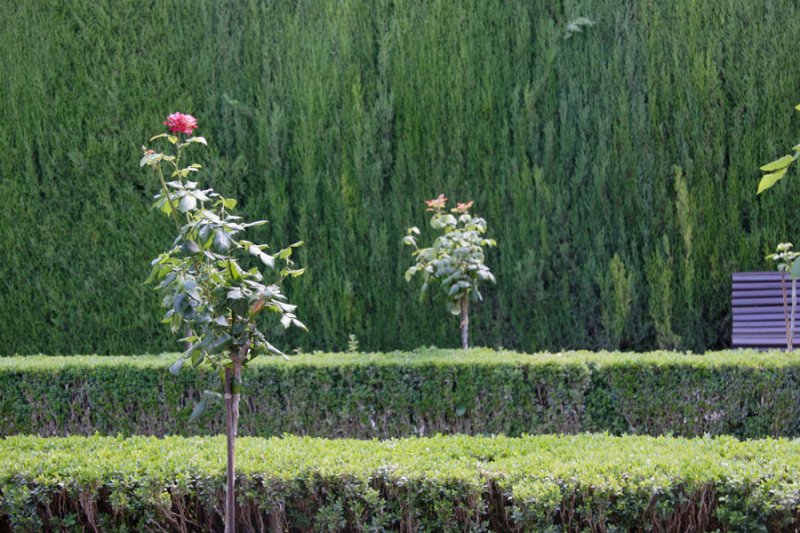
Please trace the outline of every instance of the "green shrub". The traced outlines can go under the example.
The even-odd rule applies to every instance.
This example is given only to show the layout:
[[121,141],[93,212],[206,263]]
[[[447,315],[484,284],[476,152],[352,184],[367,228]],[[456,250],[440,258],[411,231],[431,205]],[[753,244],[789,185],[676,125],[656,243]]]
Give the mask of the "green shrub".
[[[296,437],[240,440],[237,521],[243,531],[388,531],[473,532],[688,531],[795,531],[800,513],[800,442],[784,440],[738,441],[731,437],[695,439],[585,435],[524,437],[442,437],[380,441],[324,440]],[[0,442],[0,531],[19,533],[67,531],[122,531],[220,532],[224,482],[224,438],[81,438],[10,437]]]
[[[780,352],[760,353],[752,351],[718,352],[701,355],[661,352],[640,354],[572,352],[533,355],[484,349],[458,350],[419,349],[413,352],[298,355],[287,362],[269,358],[256,359],[245,379],[240,424],[240,434],[263,437],[288,433],[322,437],[383,438],[453,433],[510,435],[604,431],[629,434],[692,436],[728,434],[743,438],[800,436],[800,357]],[[174,376],[165,370],[175,359],[171,356],[123,357],[74,357],[13,357],[0,359],[0,435],[37,434],[48,436],[87,435],[204,435],[224,432],[224,414],[220,405],[214,405],[194,424],[188,417],[201,393],[215,383],[213,375],[193,370]]]

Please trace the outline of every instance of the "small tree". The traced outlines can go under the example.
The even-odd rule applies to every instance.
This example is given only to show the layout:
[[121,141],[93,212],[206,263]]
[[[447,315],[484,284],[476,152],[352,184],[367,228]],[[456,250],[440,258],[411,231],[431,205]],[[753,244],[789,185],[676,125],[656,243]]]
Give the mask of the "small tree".
[[[800,275],[800,254],[791,251],[792,243],[783,243],[778,245],[776,253],[766,257],[778,261],[778,268],[781,272],[782,287],[787,336],[787,349],[792,351],[793,347],[794,319],[796,304],[796,283]],[[800,143],[792,147],[793,155],[788,154],[761,167],[761,171],[766,173],[760,180],[757,192],[759,194],[773,186],[787,174],[789,167],[800,155]],[[787,310],[785,276],[788,271],[792,279],[792,300],[791,313]],[[800,112],[800,104],[794,107]]]
[[[795,261],[800,255],[800,253],[792,251],[793,243],[779,243],[776,248],[776,252],[765,257],[777,262],[777,267],[781,274],[781,284],[783,299],[787,345],[787,350],[793,350],[793,343],[795,316],[797,302],[796,295],[797,280],[800,275],[800,262]],[[787,271],[790,273],[791,281],[791,310],[790,312],[787,304],[786,275]]]
[[[264,220],[248,223],[232,213],[237,202],[210,189],[199,189],[197,183],[186,179],[202,167],[196,163],[181,167],[184,150],[195,144],[206,144],[205,138],[193,136],[182,139],[182,135],[192,135],[197,121],[190,115],[174,113],[167,120],[170,132],[157,135],[149,140],[164,138],[174,147],[174,154],[169,155],[146,149],[139,165],[152,167],[160,187],[154,206],[174,220],[177,234],[170,248],[152,261],[153,269],[146,283],[155,283],[157,290],[163,294],[162,304],[168,310],[162,319],[176,332],[185,327],[191,334],[180,340],[192,344],[169,369],[176,374],[187,361],[196,367],[202,364],[210,365],[219,372],[221,386],[219,390],[205,392],[191,415],[192,421],[203,413],[209,401],[224,397],[226,413],[227,457],[227,486],[225,512],[225,533],[235,533],[234,467],[235,438],[237,433],[243,369],[260,354],[272,354],[286,356],[269,342],[256,323],[261,311],[275,312],[284,327],[305,327],[294,315],[295,305],[288,304],[278,285],[284,278],[301,275],[304,269],[292,269],[292,250],[303,243],[295,243],[275,254],[266,253],[267,244],[256,244],[240,237],[247,228],[264,224]],[[276,283],[266,284],[258,268],[243,269],[238,256],[248,254],[273,270],[277,259],[284,262]],[[165,181],[163,165],[170,171],[170,181]]]
[[468,211],[474,202],[460,203],[450,211],[459,215],[457,217],[444,211],[447,199],[441,193],[437,199],[426,201],[428,211],[434,212],[430,222],[432,229],[444,231],[435,240],[432,247],[419,249],[415,235],[420,235],[418,227],[409,228],[402,242],[415,248],[414,255],[417,263],[406,271],[405,277],[408,282],[418,272],[422,272],[423,282],[420,295],[422,299],[432,283],[439,283],[445,296],[447,309],[452,314],[461,316],[461,334],[462,348],[468,348],[468,312],[469,300],[476,302],[483,299],[478,287],[479,282],[489,280],[495,283],[495,277],[485,263],[484,246],[496,246],[496,241],[481,237],[486,231],[486,221],[482,218],[471,215]]

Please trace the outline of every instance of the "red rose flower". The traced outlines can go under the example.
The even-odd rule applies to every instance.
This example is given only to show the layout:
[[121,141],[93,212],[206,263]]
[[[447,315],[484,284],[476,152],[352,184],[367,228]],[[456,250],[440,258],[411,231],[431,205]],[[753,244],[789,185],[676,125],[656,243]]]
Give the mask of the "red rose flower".
[[196,119],[191,115],[179,113],[173,113],[167,117],[167,121],[163,124],[170,126],[170,131],[176,133],[181,133],[192,134],[192,130],[197,128],[196,123]]

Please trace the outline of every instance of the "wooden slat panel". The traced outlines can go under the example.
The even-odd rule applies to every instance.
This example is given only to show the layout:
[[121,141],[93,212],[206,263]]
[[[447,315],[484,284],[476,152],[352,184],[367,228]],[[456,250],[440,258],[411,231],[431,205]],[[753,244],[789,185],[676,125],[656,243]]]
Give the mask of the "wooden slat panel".
[[768,297],[764,298],[732,298],[732,305],[735,307],[741,305],[753,306],[772,305],[783,305],[783,301],[782,297]]
[[[754,322],[749,322],[747,323],[739,323],[734,326],[736,332],[745,332],[749,330],[778,332],[785,331],[785,324],[782,322],[766,322],[762,323]],[[800,336],[800,325],[796,321],[795,326],[795,330]]]
[[[761,337],[770,339],[774,339],[783,340],[783,342],[786,342],[786,333],[741,333],[737,332],[732,336],[742,339],[753,339]],[[800,342],[800,339],[797,340]]]
[[[768,271],[764,272],[748,272],[732,273],[731,297],[733,318],[733,328],[732,343],[734,347],[779,348],[786,348],[786,339],[783,291],[781,285],[781,273],[777,271]],[[798,339],[794,346],[800,346],[800,315],[795,318]],[[791,301],[791,283],[787,275],[787,301]]]
[[775,280],[779,281],[781,277],[781,273],[777,271],[767,271],[763,272],[745,272],[733,273],[732,278],[732,282],[745,282],[749,281],[758,282],[767,282]]
[[[761,325],[773,323],[783,323],[787,322],[786,318],[781,314],[779,315],[770,316],[752,315],[746,315],[734,316],[734,325],[741,325],[748,324]],[[800,319],[795,316],[795,324],[800,324]]]
[[[786,340],[785,336],[781,337],[780,336],[750,335],[739,335],[735,334],[733,337],[733,344],[737,346],[745,345],[750,346],[786,346]],[[794,345],[799,345],[796,341]]]
[[[779,326],[773,326],[771,325],[767,327],[749,326],[737,326],[736,333],[766,333],[786,336],[786,327],[782,324]],[[800,329],[795,324],[794,330],[796,335],[800,335]]]
[[[764,317],[773,318],[784,318],[784,311],[783,307],[773,306],[775,307],[759,307],[739,308],[735,309],[733,315],[734,319],[751,320],[760,320]],[[798,314],[800,314],[800,309],[798,309]]]
[[[779,288],[772,289],[744,290],[735,290],[731,293],[733,298],[747,298],[770,297],[780,297],[782,302],[783,296],[783,291]],[[787,290],[787,301],[790,301],[791,297],[791,291]],[[800,291],[798,291],[798,296],[800,296]]]
[[[779,279],[769,282],[735,282],[731,285],[734,292],[738,290],[749,290],[770,289],[774,289],[776,288],[781,289],[781,284]],[[787,294],[789,294],[791,289],[791,283],[789,278],[787,276]]]
[[732,309],[734,317],[739,316],[752,315],[756,316],[760,315],[779,314],[783,316],[784,311],[782,303],[781,305],[761,306],[749,306],[735,307]]

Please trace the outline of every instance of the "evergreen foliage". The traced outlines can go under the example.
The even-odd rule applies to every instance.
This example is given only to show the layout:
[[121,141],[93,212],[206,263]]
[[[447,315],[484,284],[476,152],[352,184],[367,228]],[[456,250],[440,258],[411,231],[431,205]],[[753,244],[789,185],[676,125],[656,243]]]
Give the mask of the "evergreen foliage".
[[0,297],[0,353],[142,353],[176,349],[145,280],[147,261],[169,245],[169,222],[146,213],[157,185],[136,167],[140,146],[163,113],[179,110],[197,116],[213,149],[202,165],[210,171],[212,187],[249,201],[241,207],[245,218],[271,221],[253,233],[257,242],[308,242],[298,253],[298,264],[315,265],[288,294],[314,326],[313,334],[282,339],[280,344],[340,351],[355,333],[366,350],[395,349],[431,344],[456,345],[458,320],[441,321],[444,303],[430,299],[425,306],[411,305],[420,287],[403,281],[411,250],[400,245],[404,229],[424,218],[422,200],[439,194],[472,200],[491,226],[498,245],[487,257],[499,282],[471,319],[475,343],[529,350],[573,348],[676,348],[698,350],[725,345],[730,337],[730,273],[768,268],[762,259],[776,243],[795,239],[797,179],[763,197],[756,197],[760,163],[779,157],[800,129],[794,110],[800,73],[794,46],[800,38],[800,6],[789,0],[553,1],[259,0],[76,0],[69,2],[8,0],[0,12]]

